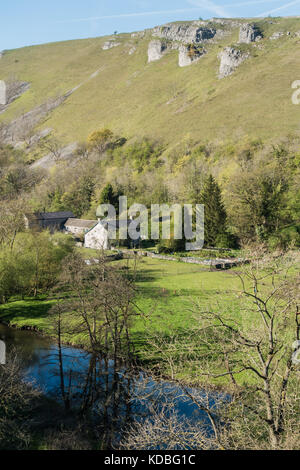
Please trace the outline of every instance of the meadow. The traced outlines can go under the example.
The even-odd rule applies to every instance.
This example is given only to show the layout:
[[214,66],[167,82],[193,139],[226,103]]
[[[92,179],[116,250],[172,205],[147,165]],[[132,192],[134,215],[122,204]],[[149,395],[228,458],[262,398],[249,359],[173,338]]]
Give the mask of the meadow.
[[[266,140],[271,138],[285,136],[299,128],[299,115],[297,106],[292,104],[292,82],[298,78],[299,39],[293,34],[300,29],[299,18],[280,18],[270,21],[260,19],[260,26],[264,33],[264,39],[258,44],[251,45],[251,57],[233,75],[222,80],[217,79],[219,63],[218,54],[224,47],[238,43],[238,28],[233,29],[215,43],[207,45],[208,53],[190,67],[178,67],[178,51],[172,51],[157,62],[147,63],[147,49],[152,34],[148,30],[143,37],[133,38],[128,34],[120,34],[116,37],[120,45],[109,50],[101,50],[108,37],[103,37],[47,44],[6,51],[1,59],[1,79],[9,80],[12,76],[30,83],[30,89],[12,104],[0,117],[0,121],[8,122],[51,98],[63,95],[79,86],[62,105],[50,113],[45,122],[40,124],[41,129],[52,128],[56,136],[66,144],[87,139],[90,132],[102,127],[109,127],[116,133],[130,140],[138,135],[161,141],[172,151],[179,144],[192,138],[196,141],[236,139],[243,135]],[[268,40],[275,31],[289,32],[276,41]],[[135,53],[129,56],[129,49],[136,47]]]
[[[186,342],[190,342],[189,331],[195,324],[195,304],[204,309],[217,305],[223,308],[232,308],[236,301],[236,295],[239,285],[239,281],[235,273],[236,268],[228,271],[211,271],[206,267],[171,261],[164,261],[148,258],[141,258],[138,262],[136,276],[136,296],[135,301],[137,316],[133,319],[131,329],[131,336],[136,356],[143,363],[156,362],[160,360],[161,352],[151,349],[151,361],[149,361],[149,338],[158,335],[167,339],[177,335],[186,336]],[[23,300],[13,299],[8,303],[0,306],[0,320],[18,328],[27,328],[36,330],[50,336],[54,336],[52,321],[48,311],[57,303],[56,295],[52,297],[41,296],[36,299],[27,298]],[[80,334],[67,335],[63,338],[68,343],[85,346],[85,338]],[[115,261],[120,267],[132,269],[132,260]]]

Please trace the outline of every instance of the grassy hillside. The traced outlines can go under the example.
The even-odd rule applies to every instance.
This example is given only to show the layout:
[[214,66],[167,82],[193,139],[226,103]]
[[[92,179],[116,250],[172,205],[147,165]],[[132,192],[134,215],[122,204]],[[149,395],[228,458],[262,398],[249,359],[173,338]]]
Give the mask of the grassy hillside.
[[[171,51],[159,61],[147,64],[147,49],[152,34],[148,30],[143,38],[133,38],[127,34],[118,35],[116,40],[122,44],[109,50],[101,50],[106,38],[97,38],[48,44],[7,51],[0,61],[0,79],[9,79],[12,75],[31,84],[30,90],[14,101],[0,117],[0,121],[8,122],[44,102],[49,98],[64,94],[75,87],[81,85],[63,104],[49,114],[47,119],[40,124],[40,128],[53,128],[58,137],[67,143],[85,139],[89,133],[100,127],[107,126],[115,132],[128,138],[140,135],[162,140],[169,145],[174,145],[190,135],[196,140],[222,140],[228,137],[238,137],[245,134],[266,139],[283,136],[292,133],[299,133],[299,108],[291,103],[292,94],[291,83],[299,78],[300,40],[294,33],[300,30],[300,18],[273,19],[259,21],[265,39],[249,46],[251,57],[240,66],[233,75],[219,81],[217,75],[219,63],[218,54],[224,47],[236,43],[238,39],[238,26],[229,31],[227,36],[207,46],[208,54],[190,66],[182,68],[178,67],[178,51]],[[270,35],[276,31],[291,32],[277,40],[269,40]],[[136,50],[131,56],[128,51],[135,46]]]

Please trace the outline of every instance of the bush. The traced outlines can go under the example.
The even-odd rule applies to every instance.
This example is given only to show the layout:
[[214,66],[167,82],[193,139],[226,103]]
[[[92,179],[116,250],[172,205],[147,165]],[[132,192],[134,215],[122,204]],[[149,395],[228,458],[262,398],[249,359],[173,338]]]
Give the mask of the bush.
[[171,253],[185,251],[185,241],[184,239],[178,240],[172,238],[168,240],[161,240],[157,246],[157,249],[159,253]]
[[219,248],[230,248],[235,249],[239,248],[239,241],[237,236],[233,234],[224,232],[226,233],[219,234],[216,239],[216,247]]
[[268,245],[271,250],[274,250],[279,248],[282,249],[286,249],[289,247],[299,247],[300,245],[300,234],[296,227],[292,226],[282,230],[279,232],[274,234],[268,238]]
[[55,285],[61,270],[62,263],[66,255],[70,254],[73,250],[74,244],[72,237],[59,233],[57,233],[51,236],[49,232],[46,231],[37,233],[18,233],[12,250],[9,246],[3,246],[0,251],[0,297],[3,302],[7,301],[10,296],[19,294],[23,297],[26,295],[32,295],[36,296],[39,292],[46,292]]

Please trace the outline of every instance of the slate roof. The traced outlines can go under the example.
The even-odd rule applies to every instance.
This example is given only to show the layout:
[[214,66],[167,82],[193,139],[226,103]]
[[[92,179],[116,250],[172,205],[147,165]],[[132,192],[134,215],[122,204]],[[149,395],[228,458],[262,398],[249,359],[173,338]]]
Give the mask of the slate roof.
[[72,212],[68,211],[62,211],[60,212],[53,212],[35,213],[35,215],[38,220],[42,220],[63,219],[75,218],[74,214]]
[[86,229],[90,229],[94,227],[94,226],[98,224],[98,221],[96,220],[87,220],[72,218],[70,218],[66,221],[65,226],[79,228]]

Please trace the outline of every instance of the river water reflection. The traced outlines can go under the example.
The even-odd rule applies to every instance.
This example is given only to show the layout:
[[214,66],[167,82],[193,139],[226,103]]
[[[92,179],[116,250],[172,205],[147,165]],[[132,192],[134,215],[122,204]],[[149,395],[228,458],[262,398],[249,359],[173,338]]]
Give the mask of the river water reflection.
[[[190,422],[200,422],[210,431],[209,421],[205,412],[199,411],[199,407],[177,386],[166,381],[156,381],[137,371],[126,371],[123,366],[118,366],[111,360],[97,359],[83,350],[67,346],[62,347],[61,354],[57,345],[50,339],[29,331],[21,331],[0,324],[0,339],[4,341],[8,352],[16,347],[21,357],[26,379],[42,390],[44,394],[63,404],[66,408],[71,410],[75,409],[84,412],[88,411],[92,419],[96,419],[103,424],[103,428],[109,435],[110,444],[129,424],[136,420],[143,420],[150,417],[153,409],[159,410],[164,409],[168,414],[168,407],[181,418],[186,419]],[[193,394],[201,396],[201,391],[193,390]],[[211,396],[212,405],[214,400]]]

